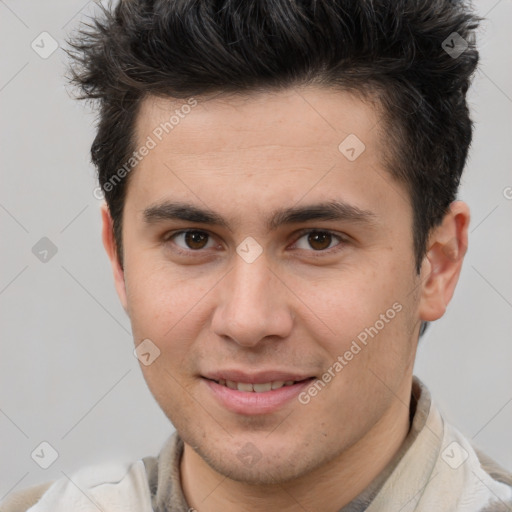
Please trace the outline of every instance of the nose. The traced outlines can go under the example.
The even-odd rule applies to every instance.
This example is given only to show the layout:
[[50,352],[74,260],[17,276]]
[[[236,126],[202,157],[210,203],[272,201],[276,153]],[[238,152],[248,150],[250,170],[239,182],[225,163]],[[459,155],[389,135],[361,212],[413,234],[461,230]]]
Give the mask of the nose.
[[267,259],[262,255],[254,262],[248,263],[237,256],[233,268],[222,281],[221,287],[218,291],[219,302],[212,319],[212,328],[215,333],[225,339],[229,339],[244,347],[254,347],[263,341],[272,338],[286,338],[292,330],[294,316],[290,306],[290,293],[276,272],[269,267]]

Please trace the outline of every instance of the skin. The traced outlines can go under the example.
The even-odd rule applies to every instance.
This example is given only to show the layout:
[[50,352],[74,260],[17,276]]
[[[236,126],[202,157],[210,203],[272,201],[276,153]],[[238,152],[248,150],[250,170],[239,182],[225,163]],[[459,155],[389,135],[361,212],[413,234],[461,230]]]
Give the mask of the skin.
[[[382,164],[385,135],[376,106],[351,94],[312,86],[300,89],[198,99],[198,104],[138,165],[130,177],[123,217],[124,269],[119,264],[108,207],[103,208],[103,241],[112,265],[117,292],[131,320],[136,345],[148,338],[160,349],[160,356],[149,366],[140,365],[150,390],[186,444],[181,465],[183,490],[189,505],[201,512],[227,511],[310,510],[336,511],[362,492],[392,459],[408,432],[412,374],[420,323],[442,317],[458,279],[467,242],[469,208],[462,202],[453,203],[442,224],[432,232],[419,276],[415,270],[412,233],[412,209],[405,187],[393,179]],[[295,398],[270,414],[246,415],[229,411],[217,401],[201,376],[208,371],[234,368],[249,372],[266,369],[292,371],[319,378],[351,345],[352,341],[397,302],[403,309],[305,406]],[[276,210],[338,200],[371,213],[371,221],[312,219],[268,230],[267,220]],[[226,227],[173,219],[145,220],[144,211],[165,201],[186,203],[215,212],[225,220]],[[141,105],[135,133],[140,144],[184,102],[147,98]],[[352,132],[366,145],[366,150],[351,163],[337,147]],[[249,264],[235,250],[247,236],[254,237],[264,252]],[[185,236],[172,236],[184,228],[207,232],[205,248],[187,245]],[[247,445],[259,455],[256,463],[250,465],[238,456]],[[310,240],[307,230],[323,230],[325,246]]]

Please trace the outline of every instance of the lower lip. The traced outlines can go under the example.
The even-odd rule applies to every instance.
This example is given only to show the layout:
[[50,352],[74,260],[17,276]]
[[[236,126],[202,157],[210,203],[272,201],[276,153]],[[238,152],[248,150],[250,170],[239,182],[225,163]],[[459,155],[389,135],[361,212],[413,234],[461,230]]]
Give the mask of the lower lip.
[[267,414],[277,411],[294,398],[305,388],[310,385],[313,379],[298,382],[290,386],[284,386],[278,389],[259,393],[255,392],[245,392],[229,388],[214,381],[203,378],[203,380],[220,403],[227,409],[235,413],[247,415]]

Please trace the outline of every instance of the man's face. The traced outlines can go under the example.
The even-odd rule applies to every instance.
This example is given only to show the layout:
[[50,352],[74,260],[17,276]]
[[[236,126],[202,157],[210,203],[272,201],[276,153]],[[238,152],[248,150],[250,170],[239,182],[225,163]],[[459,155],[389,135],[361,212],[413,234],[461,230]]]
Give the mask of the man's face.
[[[150,98],[142,104],[136,130],[139,148],[151,137],[156,144],[140,162],[130,178],[123,217],[124,285],[117,288],[130,317],[136,345],[149,338],[161,355],[142,370],[153,395],[185,441],[217,471],[232,478],[252,482],[284,481],[304,474],[350,450],[407,405],[419,323],[417,286],[412,239],[412,209],[404,187],[392,179],[384,167],[385,134],[374,106],[346,93],[314,87],[271,94],[261,93],[242,98],[216,98],[199,102],[166,134],[157,129],[184,103]],[[365,145],[365,149],[352,137],[338,147],[352,133]],[[197,209],[209,213],[211,218],[197,215]]]

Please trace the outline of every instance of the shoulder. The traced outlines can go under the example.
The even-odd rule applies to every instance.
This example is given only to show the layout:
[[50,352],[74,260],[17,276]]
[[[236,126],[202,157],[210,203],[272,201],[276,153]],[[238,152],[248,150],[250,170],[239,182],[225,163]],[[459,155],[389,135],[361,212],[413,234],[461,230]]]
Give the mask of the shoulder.
[[444,431],[436,465],[433,473],[438,476],[439,481],[432,489],[437,491],[444,488],[446,497],[451,493],[456,497],[453,510],[462,511],[497,512],[503,510],[509,510],[512,503],[512,474],[501,467],[492,459],[477,448],[472,441],[462,434],[456,427],[445,422]]
[[[416,377],[413,390],[413,396],[418,398],[413,423],[413,429],[416,437],[405,454],[391,483],[405,491],[411,487],[417,491],[410,504],[415,506],[414,510],[419,512],[435,510],[439,511],[476,512],[498,512],[504,508],[509,511],[512,504],[512,476],[489,457],[478,450],[467,437],[455,427],[445,420],[424,385]],[[396,488],[388,486],[389,495],[396,494]]]
[[73,473],[69,476],[65,475],[54,481],[41,484],[9,495],[0,505],[0,512],[63,512],[71,509],[86,512],[97,512],[98,508],[112,512],[124,512],[131,511],[148,512],[152,511],[150,494],[145,466],[142,460],[138,460],[130,464],[101,464],[87,466]]
[[54,482],[50,481],[15,492],[9,494],[4,501],[0,502],[0,512],[24,512],[37,503]]
[[475,446],[472,446],[479,460],[481,469],[493,479],[508,486],[512,488],[512,472],[509,471],[501,466],[495,461],[490,457]]
[[157,456],[148,456],[130,463],[106,463],[90,465],[56,480],[44,483],[11,493],[0,503],[0,512],[69,512],[69,510],[79,510],[83,512],[95,512],[102,510],[113,512],[153,512],[153,510],[167,510],[170,502],[173,510],[185,511],[189,509],[181,490],[179,466],[183,443],[175,431],[168,439]]

